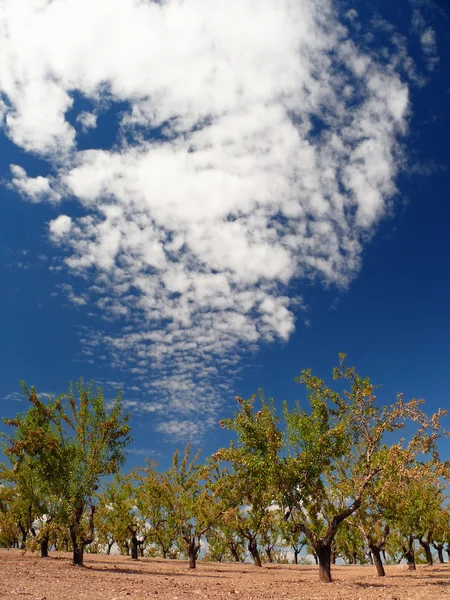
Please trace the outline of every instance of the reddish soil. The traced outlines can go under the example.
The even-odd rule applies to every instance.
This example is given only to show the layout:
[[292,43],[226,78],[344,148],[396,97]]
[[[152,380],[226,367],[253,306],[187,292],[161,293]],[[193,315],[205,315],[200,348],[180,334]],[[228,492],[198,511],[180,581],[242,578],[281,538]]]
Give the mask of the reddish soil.
[[0,550],[0,600],[138,600],[151,598],[158,600],[195,600],[199,599],[236,600],[422,600],[450,599],[450,565],[420,566],[416,572],[411,573],[403,566],[386,566],[387,577],[379,578],[374,575],[374,566],[334,566],[333,571],[334,582],[330,584],[322,584],[317,581],[318,576],[317,567],[286,565],[266,565],[261,569],[245,564],[213,563],[199,562],[197,570],[188,570],[186,562],[155,559],[141,559],[137,562],[122,556],[85,555],[85,567],[72,567],[70,554],[54,553],[49,559],[41,559],[35,554],[18,550]]

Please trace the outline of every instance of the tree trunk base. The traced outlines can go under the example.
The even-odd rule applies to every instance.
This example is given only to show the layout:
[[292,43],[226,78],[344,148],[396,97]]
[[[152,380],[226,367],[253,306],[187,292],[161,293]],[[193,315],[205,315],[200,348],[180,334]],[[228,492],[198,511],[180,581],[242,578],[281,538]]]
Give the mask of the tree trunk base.
[[328,583],[332,582],[331,571],[331,554],[332,554],[330,545],[324,545],[320,544],[322,545],[318,545],[314,548],[318,559],[319,569],[319,581],[324,583]]

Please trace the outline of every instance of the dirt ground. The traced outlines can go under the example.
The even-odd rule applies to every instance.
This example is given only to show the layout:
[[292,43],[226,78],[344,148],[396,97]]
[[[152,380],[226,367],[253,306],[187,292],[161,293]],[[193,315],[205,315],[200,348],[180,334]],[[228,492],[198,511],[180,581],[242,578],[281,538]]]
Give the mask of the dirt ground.
[[265,565],[262,569],[246,564],[212,563],[199,562],[196,570],[189,571],[186,562],[155,559],[141,559],[137,562],[128,557],[95,555],[85,555],[85,567],[72,567],[70,554],[54,553],[49,559],[40,559],[37,554],[15,550],[0,550],[0,600],[138,600],[152,598],[158,600],[195,600],[199,599],[236,600],[417,600],[450,599],[450,565],[420,566],[415,573],[409,573],[403,565],[386,567],[387,577],[377,579],[372,566],[334,566],[333,571],[334,582],[330,584],[319,584],[317,567],[286,565]]

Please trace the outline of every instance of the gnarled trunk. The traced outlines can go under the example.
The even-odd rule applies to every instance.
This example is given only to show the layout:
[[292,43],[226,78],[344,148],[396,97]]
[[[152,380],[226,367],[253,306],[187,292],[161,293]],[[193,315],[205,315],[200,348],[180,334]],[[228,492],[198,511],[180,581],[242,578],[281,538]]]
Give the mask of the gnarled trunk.
[[137,538],[135,534],[132,534],[131,539],[131,558],[134,560],[138,560],[138,542]]
[[83,505],[79,505],[74,511],[71,524],[69,528],[71,543],[72,541],[73,557],[72,564],[76,566],[83,566],[84,546],[93,542],[94,538],[94,519],[95,507],[91,505],[89,515],[89,534],[88,538],[82,539],[81,535],[80,526],[83,513]]
[[319,568],[319,580],[322,582],[328,583],[332,581],[331,572],[331,556],[332,552],[331,548],[331,544],[325,544],[322,542],[318,542],[314,545],[314,549],[317,556]]
[[439,563],[443,564],[445,562],[444,559],[443,552],[444,548],[444,544],[442,543],[433,543],[434,548],[437,550]]
[[188,539],[187,544],[188,542],[188,553],[189,565],[189,569],[195,569],[196,567],[196,562],[198,554],[200,550],[200,543],[197,543],[196,540],[195,536],[193,537]]
[[416,570],[415,558],[414,551],[414,538],[411,536],[409,536],[408,541],[408,546],[402,543],[402,551],[403,555],[407,562],[408,570]]
[[259,553],[256,539],[252,538],[251,540],[250,538],[248,545],[248,549],[253,559],[255,565],[259,567],[262,567],[262,565]]
[[78,532],[78,528],[77,524],[72,524],[69,528],[71,542],[72,542],[73,555],[72,560],[72,564],[75,566],[83,566],[84,547],[82,542],[80,539]]
[[40,544],[40,554],[41,558],[46,558],[48,557],[49,539],[49,535],[48,535],[41,537]]
[[25,547],[27,539],[27,529],[23,526],[21,522],[19,520],[18,526],[21,532],[21,536],[20,549],[25,549]]
[[240,562],[240,558],[238,553],[234,545],[231,545],[230,547],[230,551],[233,557],[233,558],[236,562]]
[[433,559],[431,551],[430,544],[421,537],[418,537],[419,544],[422,546],[425,552],[427,563],[430,566],[434,565],[433,564]]
[[376,568],[378,577],[383,577],[385,576],[385,572],[383,564],[381,558],[381,551],[380,547],[372,543],[369,547],[371,551]]

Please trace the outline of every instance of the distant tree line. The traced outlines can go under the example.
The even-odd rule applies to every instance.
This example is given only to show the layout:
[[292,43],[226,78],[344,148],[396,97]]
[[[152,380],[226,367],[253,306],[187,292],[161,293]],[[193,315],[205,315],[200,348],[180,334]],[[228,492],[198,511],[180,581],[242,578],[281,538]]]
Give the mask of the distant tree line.
[[438,440],[447,434],[441,423],[442,409],[429,417],[422,409],[422,400],[405,401],[400,394],[392,405],[382,406],[377,402],[374,384],[346,365],[342,356],[332,375],[344,392],[336,392],[306,369],[297,381],[308,389],[307,406],[284,404],[280,413],[261,393],[247,400],[237,397],[238,409],[233,418],[221,420],[220,425],[234,434],[231,443],[200,463],[199,452],[192,456],[190,445],[174,454],[170,468],[161,472],[153,460],[127,474],[121,473],[127,446],[131,440],[128,416],[123,414],[120,395],[107,407],[102,391],[80,382],[67,393],[43,403],[33,388],[22,387],[31,404],[27,412],[3,421],[13,429],[4,439],[4,452],[9,461],[0,471],[0,546],[38,549],[44,558],[51,549],[73,552],[73,565],[82,565],[84,551],[109,553],[114,546],[137,561],[139,557],[187,558],[192,569],[199,557],[213,561],[244,561],[250,557],[258,568],[265,562],[300,562],[310,555],[318,565],[320,581],[331,582],[331,567],[338,557],[350,564],[373,563],[379,576],[385,576],[384,564],[405,561],[412,570],[418,561],[444,561],[444,551],[450,555],[450,511],[444,500],[450,464],[439,457]]

